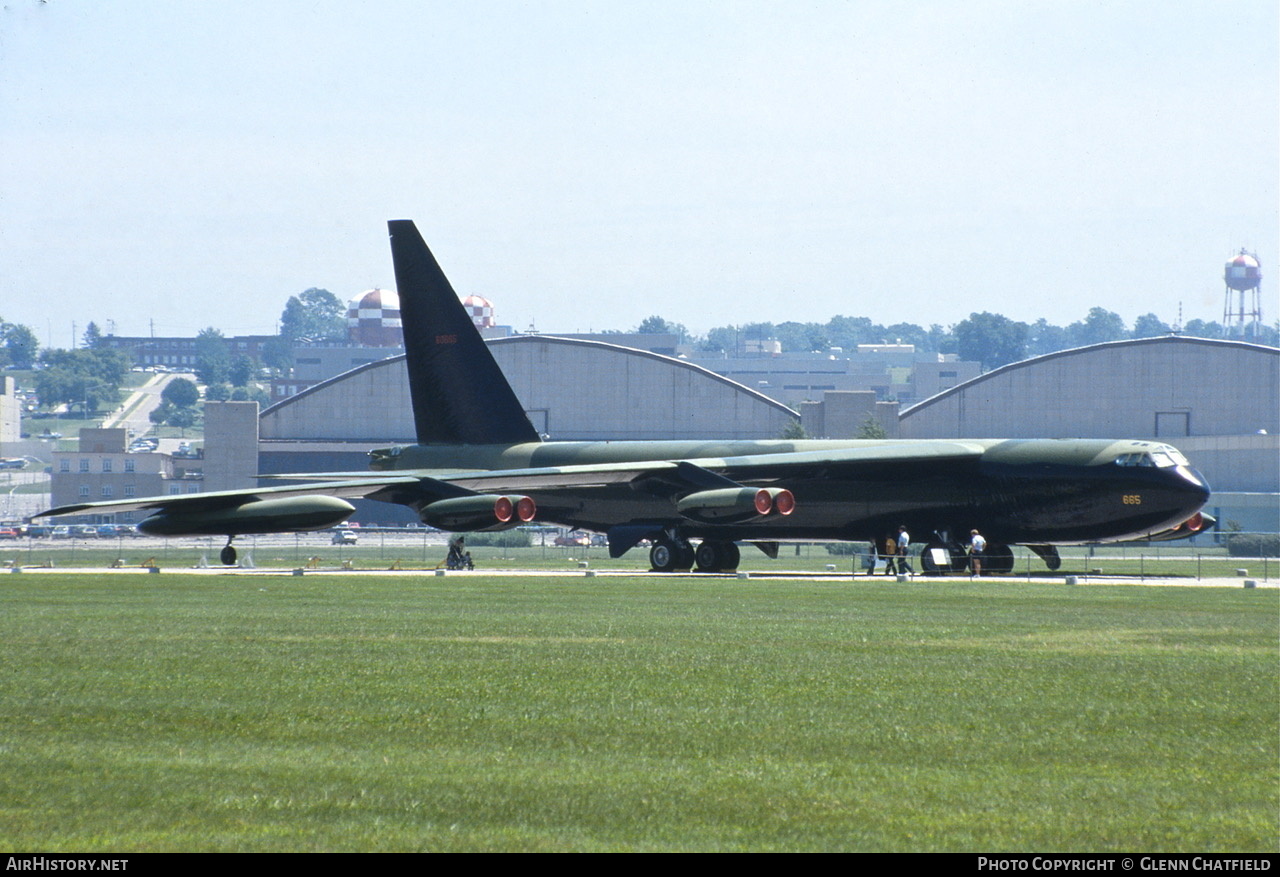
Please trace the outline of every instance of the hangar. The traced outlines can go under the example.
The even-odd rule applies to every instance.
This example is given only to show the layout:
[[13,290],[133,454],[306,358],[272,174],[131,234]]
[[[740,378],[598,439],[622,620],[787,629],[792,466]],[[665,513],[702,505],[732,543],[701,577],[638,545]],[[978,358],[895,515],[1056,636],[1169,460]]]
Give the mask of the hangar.
[[[672,357],[601,342],[536,335],[519,335],[489,341],[490,348],[538,432],[557,440],[764,439],[778,438],[799,415],[779,402],[706,369]],[[264,473],[365,469],[368,449],[377,445],[412,443],[415,437],[406,366],[403,354],[360,366],[264,409],[259,422],[260,471]]]
[[[904,411],[898,425],[900,438],[977,438],[1112,437],[1160,439],[1180,447],[1205,474],[1216,492],[1208,510],[1224,522],[1235,520],[1248,530],[1280,531],[1280,349],[1247,343],[1168,336],[1103,344],[1054,353],[1002,367],[936,395]],[[796,412],[763,394],[680,359],[601,342],[521,334],[488,342],[536,428],[556,440],[776,438],[798,418]],[[265,409],[257,426],[257,472],[366,471],[369,448],[415,440],[405,363],[399,355],[358,367]]]
[[1160,439],[1183,449],[1215,489],[1209,508],[1250,528],[1275,532],[1280,525],[1280,349],[1242,342],[1172,336],[1112,342],[1053,353],[1001,367],[936,395],[902,412],[899,426],[901,438],[1119,438]]

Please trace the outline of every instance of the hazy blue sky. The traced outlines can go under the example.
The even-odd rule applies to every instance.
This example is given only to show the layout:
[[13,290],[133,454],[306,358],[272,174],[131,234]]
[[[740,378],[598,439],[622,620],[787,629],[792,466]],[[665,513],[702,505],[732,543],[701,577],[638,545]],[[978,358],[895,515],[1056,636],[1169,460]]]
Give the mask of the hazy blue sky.
[[1272,0],[1148,2],[569,2],[304,2],[300,0],[0,0],[0,315],[63,347],[91,319],[122,334],[189,334],[211,324],[228,333],[271,332],[288,296],[319,285],[346,299],[376,285],[394,286],[384,221],[412,217],[460,292],[491,297],[501,322],[550,332],[632,327],[653,313],[697,329],[748,321],[825,320],[836,313],[947,326],[981,309],[1066,325],[1099,304],[1131,320],[1142,313],[1221,319],[1223,261],[1243,245],[1263,259],[1266,320],[1274,321],[1280,250],[1278,5]]

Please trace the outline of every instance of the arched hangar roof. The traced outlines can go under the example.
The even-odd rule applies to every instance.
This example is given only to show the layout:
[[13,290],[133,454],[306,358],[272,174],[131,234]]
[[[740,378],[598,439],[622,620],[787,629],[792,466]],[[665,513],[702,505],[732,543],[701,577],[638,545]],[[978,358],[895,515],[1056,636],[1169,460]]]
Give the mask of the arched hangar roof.
[[1001,367],[922,401],[901,413],[900,424],[902,438],[979,437],[1162,437],[1253,434],[1263,430],[1280,433],[1280,349],[1250,343],[1171,336],[1103,343],[1054,353]]
[[[536,335],[522,335],[488,341],[490,349],[536,428],[556,440],[777,438],[799,415],[771,398],[703,368],[672,357],[601,342]],[[265,440],[413,442],[414,428],[404,355],[357,367],[264,409],[260,422],[260,437]]]

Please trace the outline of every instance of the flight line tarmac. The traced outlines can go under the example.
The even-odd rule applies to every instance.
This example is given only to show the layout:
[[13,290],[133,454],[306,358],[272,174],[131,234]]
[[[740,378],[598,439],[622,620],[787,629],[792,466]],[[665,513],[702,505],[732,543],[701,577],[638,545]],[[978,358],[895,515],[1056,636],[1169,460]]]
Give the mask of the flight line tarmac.
[[676,572],[657,573],[633,569],[519,570],[451,570],[428,568],[384,569],[350,569],[326,566],[313,568],[301,567],[124,567],[120,568],[16,566],[0,570],[0,574],[122,576],[164,573],[202,576],[267,577],[327,576],[376,578],[385,577],[540,578],[547,579],[651,577],[660,581],[721,582],[727,584],[742,580],[790,582],[845,582],[853,585],[875,583],[911,585],[942,585],[966,582],[1005,582],[1011,585],[1024,584],[1175,586],[1238,588],[1280,588],[1280,579],[1253,575],[1233,577],[1171,577],[1066,573],[1015,574],[971,577],[967,575],[933,576],[921,574],[900,579],[891,576],[858,574],[831,571],[745,570],[729,573]]

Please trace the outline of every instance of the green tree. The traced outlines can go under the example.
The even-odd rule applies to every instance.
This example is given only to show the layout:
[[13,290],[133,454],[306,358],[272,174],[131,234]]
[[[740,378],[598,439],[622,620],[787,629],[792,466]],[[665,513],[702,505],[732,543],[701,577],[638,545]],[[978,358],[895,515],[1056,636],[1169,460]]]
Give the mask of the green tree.
[[4,323],[0,320],[0,339],[9,364],[18,369],[31,369],[36,362],[39,346],[37,339],[33,331],[25,325]]
[[983,312],[971,314],[969,318],[955,325],[952,330],[961,359],[980,362],[986,371],[1025,358],[1029,328],[1025,323],[1015,322],[1001,315]]
[[677,336],[678,340],[683,341],[689,337],[688,329],[682,324],[670,322],[659,316],[654,315],[643,320],[635,330],[637,334],[673,334]]
[[734,357],[737,353],[737,346],[738,334],[736,328],[731,326],[717,327],[709,330],[706,336],[698,345],[698,351],[705,353],[724,353]]
[[1067,330],[1071,345],[1077,347],[1121,340],[1127,337],[1127,331],[1123,319],[1117,314],[1100,307],[1092,307],[1084,320],[1070,325]]
[[288,372],[294,365],[292,342],[281,336],[276,336],[264,342],[262,350],[262,358],[265,365],[280,372]]
[[119,400],[118,386],[86,372],[56,366],[39,370],[34,377],[36,391],[42,405],[49,407],[65,404],[70,408],[79,407],[86,416],[101,411],[104,407],[114,406]]
[[291,342],[299,343],[325,341],[341,341],[347,339],[346,308],[342,301],[327,289],[311,288],[298,295],[290,297],[281,315],[279,335]]
[[838,346],[847,351],[855,351],[858,344],[877,343],[882,341],[885,335],[884,327],[873,323],[869,318],[838,315],[831,318],[826,325],[826,333],[830,340],[832,346]]
[[202,383],[209,384],[226,382],[229,376],[232,364],[231,355],[223,335],[219,330],[210,327],[199,332],[195,341],[195,370]]
[[233,387],[228,383],[222,382],[213,384],[207,385],[205,392],[205,397],[206,401],[226,401],[232,398]]
[[1153,313],[1149,313],[1136,318],[1131,336],[1136,339],[1141,338],[1157,337],[1169,334],[1172,330],[1170,326],[1162,321]]
[[195,408],[186,407],[184,408],[174,408],[165,422],[171,426],[177,427],[182,431],[181,434],[185,435],[185,429],[191,427],[197,422],[199,415]]
[[91,321],[88,325],[82,337],[82,343],[83,347],[91,349],[99,347],[102,342],[102,335],[100,330],[96,323]]
[[1184,328],[1184,334],[1193,337],[1213,339],[1221,339],[1225,337],[1225,331],[1221,324],[1214,321],[1209,323],[1199,319],[1194,319],[1187,322]]
[[865,420],[859,428],[857,436],[858,439],[887,439],[887,433],[881,424],[873,414],[868,414]]
[[122,351],[98,348],[70,350],[48,349],[41,354],[40,361],[45,367],[58,367],[94,376],[117,387],[123,382],[131,367],[131,358]]
[[192,426],[197,422],[199,415],[198,410],[193,407],[179,407],[165,401],[150,413],[149,418],[151,422],[158,425],[163,424],[173,426],[183,430]]
[[120,350],[96,349],[58,350],[45,350],[40,357],[42,367],[35,376],[36,389],[42,405],[49,407],[65,404],[69,407],[80,407],[87,415],[115,405],[119,400],[119,387],[130,369],[130,358]]
[[261,407],[265,407],[270,404],[270,396],[268,392],[256,385],[252,385],[245,387],[235,387],[231,390],[230,401],[257,401]]
[[1027,351],[1029,355],[1038,356],[1066,349],[1071,346],[1067,336],[1067,331],[1062,327],[1050,324],[1042,317],[1030,327]]
[[775,326],[775,336],[781,344],[784,351],[797,352],[818,352],[827,350],[830,346],[825,327],[817,323],[803,323],[792,321],[788,321]]
[[198,404],[200,397],[199,389],[194,382],[186,378],[179,377],[170,380],[161,393],[162,400],[176,407],[193,407]]
[[242,354],[234,357],[229,373],[229,380],[232,386],[239,387],[247,386],[254,375],[256,370],[253,361],[248,357]]
[[802,424],[799,420],[795,420],[788,423],[783,429],[779,437],[784,440],[803,440],[809,438],[808,434]]

